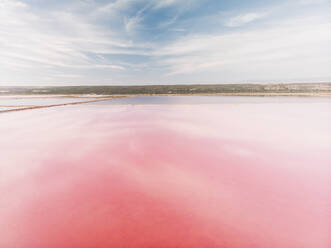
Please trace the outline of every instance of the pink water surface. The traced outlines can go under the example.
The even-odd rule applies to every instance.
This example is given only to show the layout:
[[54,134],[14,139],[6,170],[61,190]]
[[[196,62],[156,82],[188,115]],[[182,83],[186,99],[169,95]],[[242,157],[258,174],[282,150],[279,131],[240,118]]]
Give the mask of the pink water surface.
[[233,104],[185,106],[156,105],[136,106],[102,106],[86,105],[26,111],[0,115],[0,248],[45,248],[173,247],[276,248],[331,248],[331,174],[330,103],[270,103],[266,104]]

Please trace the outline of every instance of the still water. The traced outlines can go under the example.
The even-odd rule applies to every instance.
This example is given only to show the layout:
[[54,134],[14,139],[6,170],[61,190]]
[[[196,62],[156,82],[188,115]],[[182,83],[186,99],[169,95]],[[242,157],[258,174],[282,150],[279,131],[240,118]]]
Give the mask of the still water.
[[201,96],[134,96],[132,97],[128,97],[113,99],[107,101],[103,101],[90,104],[113,105],[120,105],[124,104],[141,105],[164,104],[178,105],[217,104],[227,104],[231,103],[235,104],[260,103],[321,103],[325,102],[331,103],[331,97],[278,97],[248,96]]
[[133,105],[91,104],[25,111],[0,115],[0,247],[32,248],[143,247],[160,247],[289,248],[331,248],[331,102],[320,100],[312,103],[309,97],[298,102],[288,98],[271,103],[269,98],[262,98],[267,100],[252,104],[246,103],[236,104],[231,101],[220,104],[181,105],[165,104]]

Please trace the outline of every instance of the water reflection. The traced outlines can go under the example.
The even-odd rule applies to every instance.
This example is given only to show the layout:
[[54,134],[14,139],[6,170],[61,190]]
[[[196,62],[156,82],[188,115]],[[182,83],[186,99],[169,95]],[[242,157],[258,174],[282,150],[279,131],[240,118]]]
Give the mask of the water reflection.
[[166,104],[186,105],[215,104],[232,104],[265,103],[331,103],[331,98],[327,97],[287,97],[277,96],[273,97],[253,96],[240,96],[242,97],[234,96],[130,96],[128,97],[109,100],[90,104],[96,104],[107,105],[112,104],[116,105],[127,104],[141,105]]
[[261,104],[178,106],[166,105],[130,106],[84,105],[53,109],[45,109],[0,115],[0,160],[0,216],[0,247],[36,248],[47,247],[247,247],[307,247],[324,248],[330,246],[331,195],[330,164],[331,160],[329,127],[331,123],[330,103]]

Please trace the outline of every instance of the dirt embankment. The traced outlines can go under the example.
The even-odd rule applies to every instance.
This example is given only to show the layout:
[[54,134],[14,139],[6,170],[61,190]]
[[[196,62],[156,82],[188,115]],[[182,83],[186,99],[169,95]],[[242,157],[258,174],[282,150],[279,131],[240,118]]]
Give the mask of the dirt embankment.
[[91,100],[75,102],[64,103],[58,104],[43,105],[31,106],[18,105],[16,106],[9,106],[11,107],[15,107],[17,108],[2,110],[0,110],[0,114],[3,113],[14,112],[28,110],[46,108],[55,107],[72,105],[76,105],[80,104],[97,102],[109,100],[115,98],[121,98],[118,96],[115,97],[99,98]]

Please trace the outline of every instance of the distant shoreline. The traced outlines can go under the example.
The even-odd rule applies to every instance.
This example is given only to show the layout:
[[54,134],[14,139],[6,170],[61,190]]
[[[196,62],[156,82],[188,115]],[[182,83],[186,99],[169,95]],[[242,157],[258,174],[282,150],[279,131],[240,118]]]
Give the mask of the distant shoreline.
[[1,95],[0,93],[0,98],[40,98],[71,98],[75,99],[76,98],[97,99],[112,98],[125,97],[148,96],[232,96],[263,97],[321,97],[331,97],[331,92],[323,93],[265,93],[254,92],[250,93],[208,93],[186,94],[133,94],[111,95],[99,95],[89,94],[91,95],[72,94],[68,95],[64,94],[55,95],[57,94],[35,94],[31,95],[29,94]]
[[19,87],[11,86],[0,86],[0,96],[25,96],[29,95],[32,96],[39,95],[37,96],[62,97],[84,97],[88,98],[92,97],[123,96],[150,95],[167,95],[165,96],[179,95],[183,96],[188,95],[230,96],[324,96],[328,97],[331,96],[331,83],[293,83],[291,84],[232,84],[186,85],[146,85],[124,86],[46,86],[48,87],[34,86]]

